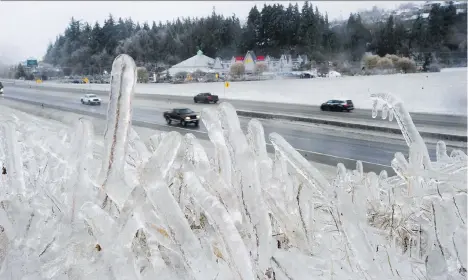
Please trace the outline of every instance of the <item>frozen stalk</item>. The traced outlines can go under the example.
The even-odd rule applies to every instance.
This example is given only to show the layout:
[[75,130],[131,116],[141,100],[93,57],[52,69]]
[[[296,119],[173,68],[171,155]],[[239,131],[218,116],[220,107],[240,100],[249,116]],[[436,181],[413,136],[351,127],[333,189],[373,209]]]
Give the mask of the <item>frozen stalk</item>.
[[104,153],[100,175],[100,183],[102,188],[112,200],[116,204],[121,207],[123,205],[125,197],[130,193],[122,176],[126,157],[132,117],[132,99],[137,76],[136,66],[134,60],[128,55],[123,54],[116,57],[112,65],[111,82],[111,89],[107,114],[107,118],[106,129],[104,135]]
[[371,94],[371,98],[374,99],[374,104],[372,112],[372,116],[375,117],[377,114],[377,110],[378,102],[381,101],[384,103],[382,111],[382,117],[384,120],[387,116],[389,110],[393,112],[391,115],[395,117],[400,128],[403,136],[409,148],[413,143],[420,146],[423,152],[424,162],[425,168],[430,169],[431,167],[431,162],[429,156],[427,147],[425,143],[416,128],[408,112],[405,108],[401,100],[395,96],[391,94],[387,93],[378,93],[376,94]]

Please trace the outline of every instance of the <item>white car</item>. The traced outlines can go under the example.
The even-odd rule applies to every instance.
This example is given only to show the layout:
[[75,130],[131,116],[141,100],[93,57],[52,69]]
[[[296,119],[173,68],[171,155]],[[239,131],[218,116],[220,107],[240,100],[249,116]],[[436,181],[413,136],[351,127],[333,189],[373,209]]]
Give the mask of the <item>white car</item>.
[[85,96],[81,98],[81,102],[82,104],[93,105],[100,105],[101,103],[101,99],[94,94],[86,94]]

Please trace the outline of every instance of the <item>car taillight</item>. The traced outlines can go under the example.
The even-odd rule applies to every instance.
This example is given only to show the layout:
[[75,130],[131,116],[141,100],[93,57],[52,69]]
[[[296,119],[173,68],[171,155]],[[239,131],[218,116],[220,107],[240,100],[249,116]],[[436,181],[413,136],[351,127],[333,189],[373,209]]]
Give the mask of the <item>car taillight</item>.
[[346,107],[349,105],[347,104],[342,105],[345,107]]
[[210,99],[213,97],[209,96],[207,98],[208,100],[212,100]]

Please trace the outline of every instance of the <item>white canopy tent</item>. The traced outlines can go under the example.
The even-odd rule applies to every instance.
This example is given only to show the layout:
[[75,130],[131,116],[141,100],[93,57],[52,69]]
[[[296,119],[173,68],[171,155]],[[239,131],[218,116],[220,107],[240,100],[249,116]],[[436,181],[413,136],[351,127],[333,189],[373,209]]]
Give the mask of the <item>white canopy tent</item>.
[[181,72],[185,72],[192,73],[198,70],[203,72],[210,73],[215,72],[212,70],[215,60],[202,54],[204,53],[199,50],[196,55],[186,60],[179,63],[168,69],[171,76],[175,75],[177,73]]

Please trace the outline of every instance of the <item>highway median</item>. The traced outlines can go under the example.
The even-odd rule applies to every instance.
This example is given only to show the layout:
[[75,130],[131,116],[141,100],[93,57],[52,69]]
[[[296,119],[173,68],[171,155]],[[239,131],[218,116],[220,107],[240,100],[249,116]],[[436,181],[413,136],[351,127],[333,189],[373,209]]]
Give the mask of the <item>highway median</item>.
[[[237,110],[237,114],[240,116],[253,118],[266,119],[278,119],[290,121],[295,121],[309,123],[321,124],[341,127],[384,132],[388,133],[401,134],[401,129],[397,127],[392,127],[384,124],[378,125],[362,123],[346,120],[341,121],[323,118],[314,118],[295,115],[274,114],[265,112],[258,112],[241,110]],[[452,141],[467,142],[467,135],[460,134],[439,132],[423,131],[418,131],[422,137],[434,138],[440,140],[447,140]]]

